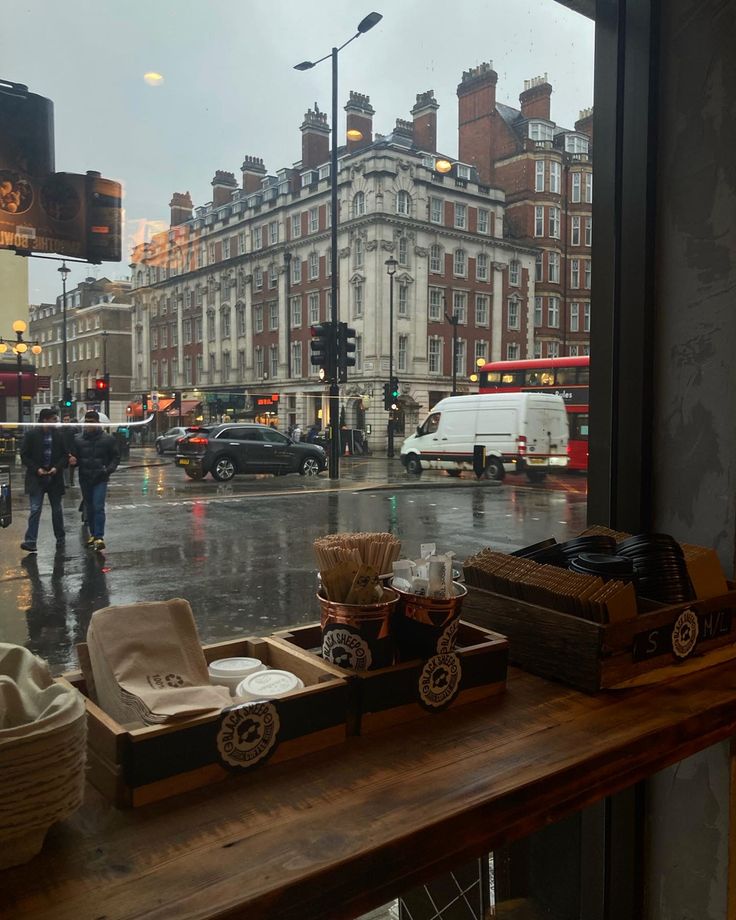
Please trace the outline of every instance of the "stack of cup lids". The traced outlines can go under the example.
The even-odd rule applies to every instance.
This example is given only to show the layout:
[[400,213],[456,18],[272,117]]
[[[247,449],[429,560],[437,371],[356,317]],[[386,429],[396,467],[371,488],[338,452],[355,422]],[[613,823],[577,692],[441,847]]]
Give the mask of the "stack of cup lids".
[[280,699],[297,690],[305,688],[302,680],[291,672],[283,670],[270,669],[253,673],[240,682],[236,690],[236,696],[245,701],[257,701],[273,699]]
[[52,682],[47,665],[26,649],[15,645],[0,643],[0,819],[0,869],[26,862],[40,851],[47,831],[51,825],[73,813],[82,804],[85,776],[86,736],[86,717],[83,699],[75,689]]
[[244,679],[252,674],[265,670],[266,666],[260,659],[249,657],[233,657],[213,661],[208,666],[208,671],[211,683],[228,687],[234,696],[238,686]]

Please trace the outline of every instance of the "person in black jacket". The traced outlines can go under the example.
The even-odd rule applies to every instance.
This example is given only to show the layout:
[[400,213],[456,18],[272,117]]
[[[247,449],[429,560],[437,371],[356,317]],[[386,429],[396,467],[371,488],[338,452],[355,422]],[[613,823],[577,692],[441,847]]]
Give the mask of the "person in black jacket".
[[98,551],[105,548],[104,536],[105,524],[105,502],[109,477],[119,465],[120,455],[116,441],[112,436],[104,432],[99,424],[99,414],[93,410],[89,410],[85,413],[83,432],[75,438],[71,451],[73,464],[77,465],[79,472],[79,483],[82,491],[90,534],[86,544]]
[[64,546],[65,530],[61,501],[65,490],[63,472],[67,464],[67,452],[61,430],[57,427],[58,415],[54,409],[42,409],[39,415],[41,426],[30,428],[24,436],[21,446],[21,461],[26,468],[25,491],[29,495],[30,511],[26,534],[20,548],[30,553],[37,553],[37,539],[44,495],[48,495],[52,513],[52,524],[58,547]]

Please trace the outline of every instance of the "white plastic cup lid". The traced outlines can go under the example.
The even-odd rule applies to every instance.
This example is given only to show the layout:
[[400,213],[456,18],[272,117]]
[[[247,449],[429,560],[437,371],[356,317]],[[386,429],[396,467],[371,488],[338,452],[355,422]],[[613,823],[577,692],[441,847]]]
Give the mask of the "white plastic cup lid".
[[229,678],[244,677],[256,672],[263,670],[265,666],[262,661],[256,658],[244,657],[233,657],[214,661],[209,664],[209,674],[214,677]]
[[271,699],[280,698],[294,691],[304,687],[303,681],[295,675],[290,672],[282,670],[266,670],[249,675],[239,684],[236,692],[238,696],[243,696],[247,698]]

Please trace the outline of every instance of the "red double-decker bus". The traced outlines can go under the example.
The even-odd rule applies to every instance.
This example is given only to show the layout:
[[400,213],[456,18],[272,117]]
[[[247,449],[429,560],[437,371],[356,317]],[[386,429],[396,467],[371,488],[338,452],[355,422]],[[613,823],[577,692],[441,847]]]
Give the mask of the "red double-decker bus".
[[589,356],[569,356],[564,357],[541,359],[510,360],[486,363],[479,372],[479,393],[488,393],[520,391],[553,393],[561,396],[567,409],[569,425],[568,469],[588,471],[589,383]]

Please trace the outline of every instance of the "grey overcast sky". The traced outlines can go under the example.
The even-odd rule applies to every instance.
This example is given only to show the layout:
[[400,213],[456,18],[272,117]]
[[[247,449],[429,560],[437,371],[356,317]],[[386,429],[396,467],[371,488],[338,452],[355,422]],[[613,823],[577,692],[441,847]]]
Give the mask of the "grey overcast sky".
[[[464,70],[490,59],[499,75],[497,100],[517,107],[524,80],[546,73],[553,87],[552,119],[571,128],[581,109],[592,105],[594,24],[551,0],[328,0],[308,4],[299,0],[245,0],[232,4],[188,0],[7,0],[4,34],[28,39],[4,41],[0,78],[27,84],[32,91],[50,97],[55,103],[56,169],[80,173],[92,168],[124,183],[125,239],[122,263],[72,267],[71,285],[88,276],[127,277],[129,248],[136,236],[168,224],[168,202],[173,191],[190,191],[196,206],[211,200],[211,180],[216,169],[232,170],[239,182],[243,154],[261,156],[270,174],[301,158],[300,125],[306,110],[316,101],[322,110],[330,112],[330,61],[305,73],[293,70],[294,63],[317,59],[350,37],[361,18],[375,8],[384,20],[340,54],[339,114],[351,89],[369,95],[375,111],[374,131],[388,134],[398,117],[409,119],[416,94],[433,88],[438,104],[438,147],[450,156],[457,155],[457,86]],[[30,260],[30,302],[50,301],[60,292],[56,264]],[[150,70],[163,74],[164,83],[150,87],[143,78]]]

